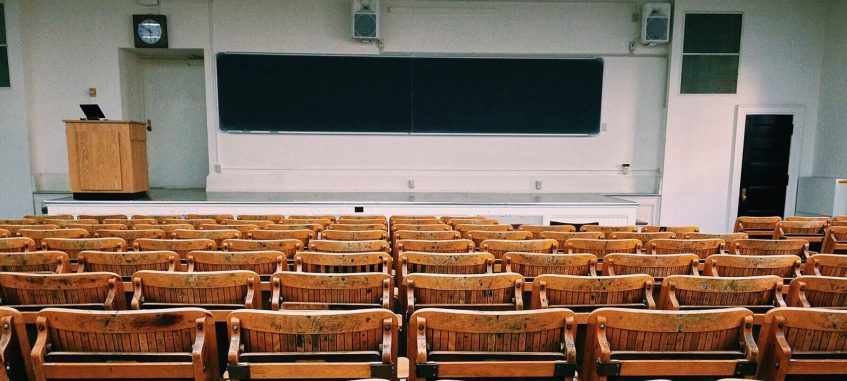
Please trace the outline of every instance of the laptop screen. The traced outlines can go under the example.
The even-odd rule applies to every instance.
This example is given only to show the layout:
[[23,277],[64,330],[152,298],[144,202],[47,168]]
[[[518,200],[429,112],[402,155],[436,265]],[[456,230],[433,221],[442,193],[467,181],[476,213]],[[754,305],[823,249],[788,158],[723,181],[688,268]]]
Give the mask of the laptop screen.
[[98,120],[105,119],[105,116],[100,108],[98,104],[81,104],[80,107],[85,115],[87,120]]

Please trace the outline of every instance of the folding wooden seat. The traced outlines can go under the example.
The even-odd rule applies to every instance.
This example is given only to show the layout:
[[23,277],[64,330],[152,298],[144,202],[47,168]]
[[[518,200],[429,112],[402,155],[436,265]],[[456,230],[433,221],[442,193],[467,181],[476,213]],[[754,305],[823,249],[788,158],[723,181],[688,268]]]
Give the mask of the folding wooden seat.
[[734,241],[740,239],[748,239],[749,235],[746,233],[686,233],[680,237],[684,239],[692,239],[696,240],[703,239],[722,239],[726,243],[725,248],[726,253],[734,254]]
[[642,243],[642,248],[646,247],[648,242],[655,239],[673,239],[677,238],[677,234],[673,232],[639,232],[635,233],[631,232],[614,232],[607,235],[609,239],[639,239]]
[[35,219],[0,219],[0,224],[9,225],[33,225],[40,224],[40,222]]
[[286,219],[278,221],[278,225],[292,225],[315,224],[320,225],[324,231],[330,224],[331,224],[335,221],[327,218],[296,218],[290,217]]
[[18,225],[0,224],[0,229],[4,230],[8,232],[10,237],[14,237],[18,236],[18,231],[25,229],[36,229],[40,230],[55,229],[60,229],[60,226],[53,224],[42,224],[22,225]]
[[339,215],[335,222],[340,222],[346,220],[360,221],[363,220],[379,220],[383,221],[383,223],[387,224],[388,220],[385,215],[372,215],[357,214],[353,215]]
[[11,232],[8,232],[10,231],[4,229],[0,229],[0,238],[7,238],[11,236]]
[[184,219],[180,218],[178,219],[165,219],[159,224],[169,224],[167,225],[174,224],[188,224],[192,225],[194,229],[200,229],[203,224],[214,224],[218,222],[214,219],[203,218],[201,219]]
[[473,231],[513,231],[513,226],[506,224],[459,224],[453,226],[456,231],[460,232],[463,238],[467,238],[468,232]]
[[773,239],[798,239],[805,240],[809,242],[812,250],[817,251],[821,250],[825,235],[825,230],[827,226],[827,222],[821,221],[782,221],[777,224],[773,234]]
[[809,243],[804,240],[798,240],[788,239],[784,240],[754,239],[740,239],[735,241],[735,246],[734,253],[740,255],[796,255],[803,259],[809,258]]
[[32,371],[31,358],[31,351],[23,316],[16,309],[5,307],[0,307],[0,326],[4,327],[0,333],[0,364],[5,365],[0,367],[0,380],[33,380],[34,376]]
[[125,225],[129,229],[134,229],[135,226],[141,224],[151,224],[155,225],[159,222],[154,218],[134,218],[132,219],[104,219],[104,224],[118,224]]
[[835,220],[837,221],[833,221],[830,225],[831,227],[834,226],[847,226],[847,220]]
[[553,239],[510,240],[504,240],[492,239],[481,242],[480,249],[483,252],[487,252],[495,256],[496,262],[500,262],[504,254],[510,252],[543,253],[551,254],[558,252],[558,242]]
[[459,225],[463,225],[467,224],[474,225],[496,225],[500,223],[497,220],[488,218],[451,218],[453,219],[444,220],[444,222],[450,225],[455,229]]
[[[395,259],[399,258],[400,249],[399,248],[399,243],[404,240],[438,241],[439,240],[457,240],[461,238],[461,233],[452,230],[446,231],[426,231],[404,230],[394,231],[392,243],[392,252],[394,255]],[[399,263],[399,260],[394,261]]]
[[129,219],[154,219],[156,220],[158,224],[162,224],[167,219],[179,219],[183,218],[179,215],[134,215]]
[[642,227],[640,231],[645,233],[666,232],[671,232],[682,238],[683,234],[691,233],[695,233],[699,232],[699,226],[666,226],[646,225]]
[[274,225],[268,225],[266,228],[267,231],[294,231],[307,230],[313,233],[316,239],[317,235],[324,230],[324,226],[319,224],[276,224]]
[[467,232],[466,237],[474,242],[476,248],[480,248],[483,241],[488,240],[526,240],[533,239],[533,233],[529,231],[494,231],[475,230]]
[[155,239],[162,239],[166,238],[166,233],[159,229],[145,229],[143,230],[97,230],[95,236],[100,238],[113,237],[121,238],[125,240],[127,244],[127,246],[131,248],[135,240],[140,238]]
[[618,232],[638,232],[639,230],[637,226],[611,226],[589,225],[583,225],[580,229],[581,232],[602,232],[607,235],[611,233]]
[[571,225],[537,225],[525,224],[519,226],[518,230],[531,232],[536,239],[541,238],[540,234],[545,231],[562,232],[576,232],[575,226]]
[[774,307],[786,307],[782,294],[783,282],[782,277],[774,276],[734,277],[728,278],[680,275],[673,275],[665,278],[662,283],[660,302],[661,309],[674,310],[709,309],[731,307],[743,307],[758,313],[762,313]]
[[419,252],[405,252],[400,256],[402,277],[415,273],[456,274],[480,274],[493,273],[494,256],[488,253],[467,253],[451,254]]
[[536,277],[545,274],[552,274],[586,276],[597,276],[596,269],[597,258],[593,255],[589,254],[575,254],[571,255],[555,254],[547,254],[520,252],[509,252],[503,255],[504,271],[517,273],[523,275],[528,283]]
[[43,225],[54,225],[59,227],[57,228],[66,228],[72,224],[100,224],[99,220],[93,219],[79,219],[75,220],[61,219],[45,219]]
[[638,254],[607,254],[604,259],[602,274],[608,276],[617,275],[640,274],[646,274],[652,276],[658,283],[665,277],[672,275],[699,275],[698,267],[699,257],[694,254],[668,254],[659,256]]
[[123,283],[117,274],[105,272],[49,274],[21,273],[0,273],[0,299],[3,305],[11,307],[23,312],[37,311],[50,306],[80,309],[107,310],[115,310],[126,309],[126,301],[124,295]]
[[75,216],[67,214],[56,214],[54,215],[47,214],[43,215],[27,215],[22,218],[28,220],[33,220],[40,224],[44,224],[45,220],[52,219],[61,220],[59,219],[68,220],[73,220]]
[[384,273],[354,273],[344,274],[289,272],[277,272],[271,278],[272,295],[271,302],[272,310],[289,309],[308,309],[312,310],[381,308],[392,309],[394,288],[392,284],[391,275]]
[[556,308],[566,308],[579,312],[586,312],[603,307],[613,307],[647,309],[656,309],[656,304],[653,298],[653,286],[655,281],[651,276],[644,274],[590,277],[567,275],[542,274],[536,277],[532,288],[531,309]]
[[336,221],[336,217],[333,215],[291,215],[285,220],[296,220],[309,219],[316,220],[320,219],[323,220],[327,220],[331,223]]
[[251,309],[262,309],[260,278],[256,272],[241,270],[200,272],[175,272],[144,270],[135,273],[132,278],[133,288],[133,296],[130,307],[135,310],[169,308],[189,306],[203,308],[212,312],[214,316],[220,316],[231,311],[244,308]]
[[470,253],[474,251],[474,245],[473,241],[466,239],[438,240],[402,239],[401,239],[396,241],[397,247],[396,253],[398,257],[404,252],[410,251],[423,252],[448,253]]
[[60,238],[43,238],[42,245],[43,250],[53,250],[62,251],[68,254],[71,260],[76,260],[79,252],[88,250],[122,252],[127,250],[126,241],[121,238],[82,238],[78,239]]
[[[311,240],[315,239],[317,234],[315,231],[307,229],[287,230],[272,230],[259,230],[253,231],[247,234],[247,238],[251,240],[287,240],[294,239],[298,240],[302,243],[303,248],[307,248]],[[281,225],[272,225],[276,227]],[[297,225],[289,225],[293,227]]]
[[122,379],[126,378],[216,380],[220,380],[214,319],[208,311],[195,308],[179,308],[156,311],[80,311],[57,308],[50,308],[39,312],[36,325],[38,334],[32,353],[35,380],[58,379]]
[[34,251],[37,249],[35,241],[33,239],[25,237],[11,237],[9,238],[0,238],[0,252],[27,252]]
[[236,311],[228,316],[229,350],[227,369],[230,379],[297,379],[346,380],[365,377],[379,377],[397,381],[398,353],[398,328],[400,324],[396,315],[383,309],[365,309],[356,311]]
[[309,245],[310,251],[322,252],[343,253],[379,252],[389,253],[390,247],[387,241],[381,240],[359,241],[339,241],[317,240],[312,240]]
[[326,240],[349,241],[380,240],[388,240],[388,233],[383,230],[353,230],[349,231],[341,230],[334,230],[330,229],[322,233],[321,239]]
[[804,275],[811,276],[822,276],[843,277],[847,277],[847,256],[834,254],[817,254],[810,257],[806,262],[804,271]]
[[67,228],[74,228],[83,229],[89,232],[90,237],[95,237],[97,230],[128,230],[127,226],[122,224],[104,224],[100,223],[94,224],[88,224],[74,223],[69,225],[68,223]]
[[217,248],[215,241],[208,239],[137,239],[134,243],[134,250],[139,251],[172,251],[177,253],[181,259],[187,259],[187,254],[192,251],[201,250],[216,250]]
[[252,221],[256,220],[263,221],[271,221],[274,223],[279,223],[279,221],[285,219],[285,216],[280,214],[268,214],[264,215],[239,215],[235,218],[240,221]]
[[520,274],[512,273],[486,274],[439,274],[413,273],[404,277],[402,285],[407,295],[399,295],[398,299],[407,318],[417,310],[425,308],[449,308],[479,310],[496,310],[501,311],[520,310],[524,308],[523,296],[524,278]]
[[659,377],[678,379],[689,377],[703,377],[697,379],[714,379],[724,376],[745,377],[755,375],[759,351],[752,333],[753,313],[740,307],[708,311],[652,311],[612,308],[604,308],[594,311],[588,318],[587,334],[584,346],[584,357],[579,375],[581,381],[600,381],[628,377],[643,379]]
[[233,229],[205,230],[184,230],[178,229],[173,231],[173,239],[210,239],[214,241],[218,247],[222,247],[224,240],[231,239],[239,239],[243,236],[240,231]]
[[84,251],[79,253],[77,271],[81,273],[86,272],[108,272],[118,274],[126,281],[130,281],[133,274],[138,271],[145,270],[174,271],[178,271],[179,259],[178,254],[172,251],[147,251],[125,252]]
[[444,224],[441,220],[435,217],[408,218],[396,218],[392,216],[389,221],[391,226],[398,225],[423,225],[440,224]]
[[384,217],[382,218],[375,218],[359,219],[339,218],[335,224],[342,224],[347,225],[345,224],[356,225],[383,225],[387,227],[388,223]]
[[847,278],[822,276],[801,276],[792,280],[788,293],[787,300],[787,304],[792,307],[821,308],[847,309]]
[[404,231],[450,231],[453,229],[450,225],[438,223],[433,224],[395,224],[391,225],[391,232]]
[[259,273],[260,277],[267,276],[280,271],[288,271],[288,258],[286,254],[280,251],[265,250],[263,251],[221,252],[217,251],[193,251],[188,254],[188,272],[195,272],[243,270]]
[[741,232],[746,233],[751,237],[756,238],[770,238],[773,236],[773,232],[776,227],[776,224],[782,220],[782,218],[778,216],[768,217],[753,217],[739,216],[736,220],[734,232],[739,233]]
[[66,253],[58,251],[39,251],[34,252],[0,253],[0,272],[48,273],[65,273],[69,272],[69,258]]
[[823,222],[827,224],[832,223],[832,218],[828,217],[818,216],[790,216],[785,218],[785,221],[808,222]]
[[81,220],[84,219],[92,219],[96,220],[101,224],[107,219],[128,219],[127,215],[121,214],[114,214],[110,215],[78,215],[77,219]]
[[487,219],[483,216],[479,215],[446,215],[444,216],[440,216],[439,219],[443,222],[449,224],[450,224],[450,221],[457,219]]
[[328,226],[326,230],[354,231],[371,230],[377,230],[388,231],[387,225],[383,224],[377,224],[371,223],[361,224],[339,223],[335,223]]
[[134,226],[134,229],[139,230],[152,230],[150,229],[159,230],[165,232],[165,238],[172,238],[174,230],[190,230],[194,229],[194,226],[190,224],[139,224]]
[[563,309],[495,312],[450,310],[444,309],[424,309],[416,312],[410,317],[407,342],[409,363],[409,379],[418,381],[455,379],[470,380],[474,379],[519,380],[571,380],[577,367],[577,353],[575,344],[576,326],[573,312]]
[[46,230],[36,229],[22,229],[18,231],[19,236],[30,238],[35,241],[35,247],[38,248],[42,247],[42,240],[45,238],[88,238],[89,234],[87,230],[81,229],[50,229]]
[[565,242],[566,248],[566,253],[571,254],[586,253],[595,255],[598,259],[598,261],[602,261],[605,255],[612,253],[631,253],[636,254],[641,252],[641,241],[636,239],[623,239],[615,240],[593,239],[570,239]]
[[184,218],[188,220],[201,219],[211,219],[217,221],[214,223],[225,220],[232,220],[234,219],[233,215],[229,214],[187,214]]
[[378,272],[389,274],[391,273],[393,263],[390,254],[382,252],[343,253],[304,252],[300,252],[295,255],[294,260],[295,271],[300,272],[323,273],[355,273]]
[[818,379],[830,379],[823,376],[843,378],[847,371],[847,359],[844,354],[847,350],[847,311],[837,311],[828,309],[778,308],[768,312],[764,318],[758,344],[761,349],[761,364],[756,378],[771,381],[783,381],[787,378]]
[[701,260],[705,260],[709,256],[715,254],[723,254],[725,247],[725,242],[720,239],[686,240],[684,239],[655,239],[648,242],[645,248],[645,253],[654,255],[675,254],[689,253],[696,254]]
[[822,245],[821,252],[827,254],[847,253],[847,226],[833,226],[826,229],[824,241]]
[[245,251],[279,251],[285,253],[287,257],[292,258],[297,252],[305,250],[302,241],[295,239],[265,240],[228,239],[223,242],[223,250],[232,252]]
[[[243,232],[250,231],[246,229],[251,226],[249,225],[254,225],[258,227],[258,229],[265,229],[267,226],[276,224],[276,222],[271,220],[242,220],[224,220],[220,221],[217,225],[221,228],[225,228],[228,226],[232,226],[237,229]],[[256,230],[255,228],[250,230]]]
[[441,221],[439,218],[433,215],[391,215],[389,218],[390,221],[406,219],[407,220],[437,220]]
[[236,230],[240,232],[244,236],[251,231],[260,230],[259,226],[255,224],[202,224],[199,229],[200,230],[212,231],[223,230]]
[[540,238],[545,239],[555,239],[558,243],[559,251],[566,252],[566,246],[565,242],[570,239],[578,238],[579,239],[592,239],[596,240],[605,238],[605,233],[599,232],[566,232],[544,231],[539,234]]
[[726,254],[708,256],[704,265],[704,275],[718,277],[740,277],[774,275],[783,278],[792,278],[800,276],[801,262],[800,257],[793,255],[751,256],[745,256]]
[[837,215],[839,216],[834,216],[832,220],[834,221],[832,222],[842,222],[847,221],[847,215]]

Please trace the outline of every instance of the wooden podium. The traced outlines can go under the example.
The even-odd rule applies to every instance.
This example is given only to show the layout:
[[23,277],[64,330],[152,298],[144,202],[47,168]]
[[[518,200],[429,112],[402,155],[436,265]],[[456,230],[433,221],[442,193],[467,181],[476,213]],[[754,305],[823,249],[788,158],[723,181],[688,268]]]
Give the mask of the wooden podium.
[[66,129],[70,184],[75,199],[131,199],[145,196],[149,188],[146,139],[146,124],[141,122],[120,121],[65,120]]

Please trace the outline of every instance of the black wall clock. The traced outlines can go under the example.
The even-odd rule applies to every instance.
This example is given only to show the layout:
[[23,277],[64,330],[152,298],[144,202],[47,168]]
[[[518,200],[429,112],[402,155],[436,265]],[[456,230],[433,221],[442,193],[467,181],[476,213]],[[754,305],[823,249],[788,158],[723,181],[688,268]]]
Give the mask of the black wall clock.
[[168,48],[166,15],[133,15],[133,25],[134,45],[138,48]]

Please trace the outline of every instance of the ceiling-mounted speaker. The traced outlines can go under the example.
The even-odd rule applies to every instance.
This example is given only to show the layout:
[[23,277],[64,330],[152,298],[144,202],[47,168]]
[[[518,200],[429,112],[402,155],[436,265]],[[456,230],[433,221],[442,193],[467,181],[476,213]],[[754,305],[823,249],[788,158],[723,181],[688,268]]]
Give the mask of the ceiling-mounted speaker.
[[645,3],[642,10],[641,40],[643,44],[649,45],[664,44],[670,41],[671,3]]
[[379,0],[352,0],[352,26],[353,38],[363,40],[376,40],[380,39],[379,28]]

